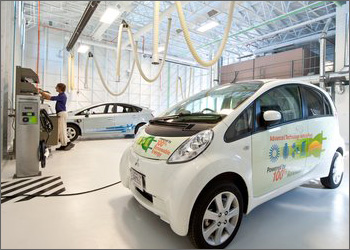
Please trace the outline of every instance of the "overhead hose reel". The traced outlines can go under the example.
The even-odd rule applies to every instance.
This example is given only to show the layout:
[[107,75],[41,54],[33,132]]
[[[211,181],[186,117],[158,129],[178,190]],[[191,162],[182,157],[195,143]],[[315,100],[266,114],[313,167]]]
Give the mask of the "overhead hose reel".
[[75,57],[73,53],[69,53],[68,60],[68,90],[74,90],[75,86],[74,79],[75,78],[74,71],[74,67]]
[[134,55],[134,59],[136,62],[137,67],[143,79],[148,82],[151,83],[157,80],[160,75],[162,70],[165,63],[166,57],[167,55],[169,42],[170,34],[172,19],[170,18],[168,18],[168,24],[166,40],[165,47],[164,56],[160,65],[159,71],[157,72],[156,76],[152,78],[148,78],[143,71],[137,54],[137,47],[132,34],[130,27],[127,28],[128,33],[130,42],[131,44]]
[[122,21],[119,27],[118,34],[117,52],[116,63],[116,72],[117,82],[121,81],[120,80],[120,71],[121,55],[122,37],[122,33],[124,28],[128,28],[128,25],[125,20],[122,20]]
[[233,18],[233,14],[235,5],[235,1],[231,1],[230,4],[228,15],[227,23],[221,43],[217,52],[213,59],[209,61],[205,61],[200,58],[197,52],[192,43],[186,22],[181,3],[180,1],[175,2],[180,22],[182,29],[184,34],[185,40],[190,51],[196,61],[201,65],[205,67],[209,67],[215,64],[220,58],[227,42],[228,38],[229,32],[231,28]]
[[89,51],[87,58],[85,66],[85,77],[84,88],[87,89],[88,89],[88,73],[89,59],[93,57],[93,54],[90,52]]
[[87,84],[88,71],[88,67],[89,59],[92,58],[94,62],[94,64],[96,68],[101,81],[107,92],[113,96],[119,96],[123,94],[124,94],[131,82],[135,66],[135,59],[133,62],[130,74],[127,83],[124,87],[120,92],[113,92],[108,86],[105,80],[101,70],[99,66],[98,62],[94,56],[90,51],[88,57],[86,64],[86,69],[85,75],[86,79],[85,83]]
[[159,17],[160,3],[159,1],[155,1],[154,4],[154,10],[153,33],[153,47],[152,60],[152,64],[159,64],[159,54],[158,50],[159,34]]

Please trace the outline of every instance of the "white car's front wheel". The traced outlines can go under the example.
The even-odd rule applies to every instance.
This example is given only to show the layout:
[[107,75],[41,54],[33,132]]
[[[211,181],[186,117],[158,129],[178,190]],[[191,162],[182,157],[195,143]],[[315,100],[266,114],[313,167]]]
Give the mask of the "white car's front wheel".
[[189,238],[196,248],[224,248],[232,241],[238,230],[243,216],[243,201],[242,196],[238,188],[233,184],[227,181],[216,182],[204,191],[200,197],[197,200],[192,212],[189,231]]

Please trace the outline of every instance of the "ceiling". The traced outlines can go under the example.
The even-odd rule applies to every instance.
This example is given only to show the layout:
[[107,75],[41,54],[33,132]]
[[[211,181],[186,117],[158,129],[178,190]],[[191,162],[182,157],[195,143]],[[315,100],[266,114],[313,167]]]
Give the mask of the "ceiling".
[[[335,29],[335,18],[336,3],[327,1],[238,1],[234,11],[234,18],[228,42],[223,56],[235,59],[246,55],[253,54],[266,48],[272,48],[283,45],[290,41],[297,41],[301,38],[312,36],[321,32],[328,18],[332,16],[333,20],[330,26],[330,30]],[[215,53],[221,41],[227,21],[229,2],[225,1],[189,1],[182,5],[191,34],[191,38],[200,55],[206,59]],[[126,20],[132,28],[133,32],[137,32],[145,26],[153,23],[153,1],[101,1],[92,17],[86,26],[81,37],[88,40],[96,40],[94,33],[101,24],[99,20],[107,7],[121,8],[122,14],[102,35],[99,42],[116,46],[118,30],[121,20]],[[40,1],[40,25],[66,31],[69,37],[76,27],[89,1]],[[172,14],[172,24],[169,51],[170,55],[186,59],[192,59],[184,39],[176,10]],[[37,27],[38,19],[38,2],[24,1],[24,15],[26,19],[26,30]],[[139,38],[139,47],[145,50],[152,50],[152,28]],[[220,25],[204,33],[198,32],[196,29],[209,19],[218,21]],[[165,43],[165,37],[167,26],[166,17],[160,24],[160,43]],[[174,5],[174,1],[161,1],[160,10],[162,12]],[[122,38],[127,42],[127,37],[125,33]],[[210,16],[208,12],[215,15]]]

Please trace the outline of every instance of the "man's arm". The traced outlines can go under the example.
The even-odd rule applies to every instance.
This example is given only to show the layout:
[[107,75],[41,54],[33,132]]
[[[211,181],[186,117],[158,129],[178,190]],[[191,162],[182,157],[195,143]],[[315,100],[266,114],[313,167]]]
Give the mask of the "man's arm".
[[51,95],[46,92],[40,91],[39,92],[44,99],[51,100]]

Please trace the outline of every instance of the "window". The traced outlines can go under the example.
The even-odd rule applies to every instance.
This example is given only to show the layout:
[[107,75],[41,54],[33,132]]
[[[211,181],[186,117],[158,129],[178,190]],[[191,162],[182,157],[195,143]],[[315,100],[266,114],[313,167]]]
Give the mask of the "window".
[[86,109],[78,114],[76,115],[80,115],[95,114],[103,114],[105,113],[106,105],[102,105],[98,106],[92,107],[88,109]]
[[111,114],[112,113],[116,113],[115,106],[114,104],[109,104],[107,108],[107,113]]
[[115,107],[116,113],[123,113],[123,106],[117,105],[115,105],[116,109]]
[[232,142],[247,136],[251,134],[253,125],[253,105],[251,105],[243,111],[235,120],[230,126],[226,132],[224,138],[225,142]]
[[306,102],[307,110],[308,117],[319,116],[321,116],[325,114],[324,109],[323,96],[319,92],[314,90],[310,88],[304,88],[305,91],[304,94]]
[[215,88],[205,91],[203,91],[181,102],[165,112],[162,116],[166,116],[178,114],[182,113],[187,114],[196,114],[200,115],[205,114],[214,114],[225,115],[230,112],[241,104],[251,96],[262,86],[262,82],[248,82],[246,83],[229,84],[218,86]]
[[135,111],[133,112],[141,112],[142,110],[143,109],[135,106],[134,105],[134,109]]
[[323,96],[323,98],[325,106],[325,115],[330,115],[334,114],[332,112],[331,106],[329,102],[325,96]]
[[258,127],[264,127],[265,121],[264,123],[263,116],[264,112],[271,110],[279,111],[281,113],[282,117],[281,121],[277,124],[285,123],[291,121],[301,119],[302,115],[301,100],[298,86],[294,85],[288,85],[284,86],[278,87],[269,91],[261,96],[258,100],[258,104],[260,105],[260,109],[257,116]]
[[118,105],[118,114],[119,112],[121,113],[125,113],[138,112],[136,108],[136,107],[129,105]]
[[133,111],[132,107],[128,106],[124,106],[123,112],[127,112],[128,113],[133,112]]

